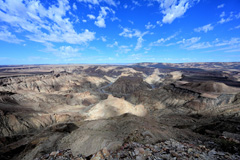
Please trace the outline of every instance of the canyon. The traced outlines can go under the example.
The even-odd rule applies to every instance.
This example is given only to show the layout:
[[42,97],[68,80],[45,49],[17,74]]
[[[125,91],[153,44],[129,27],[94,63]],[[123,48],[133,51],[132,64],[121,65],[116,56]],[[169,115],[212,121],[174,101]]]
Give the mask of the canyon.
[[[87,159],[94,159],[100,151],[104,150],[117,157],[117,151],[127,149],[123,145],[142,147],[162,145],[171,149],[176,144],[204,145],[211,153],[216,150],[220,153],[229,156],[221,159],[240,159],[240,62],[228,63],[213,62],[211,63],[141,63],[122,65],[34,65],[0,66],[0,159],[21,159],[26,160],[39,158],[48,155],[49,159],[52,153],[69,149],[74,157],[81,155]],[[149,155],[134,155],[131,159],[137,159],[136,156],[146,160]],[[169,152],[170,157],[164,159],[170,159],[176,156]],[[163,159],[162,155],[157,154],[159,159]],[[220,158],[208,156],[212,159]]]

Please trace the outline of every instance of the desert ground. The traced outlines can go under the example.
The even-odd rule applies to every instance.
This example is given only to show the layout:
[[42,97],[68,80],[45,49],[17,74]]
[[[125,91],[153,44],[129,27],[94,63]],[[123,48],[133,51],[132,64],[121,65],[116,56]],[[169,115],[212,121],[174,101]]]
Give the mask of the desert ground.
[[56,159],[60,160],[75,159],[137,159],[141,160],[148,159],[240,159],[240,62],[230,63],[218,63],[140,63],[125,65],[32,65],[0,66],[0,160],[7,160]]

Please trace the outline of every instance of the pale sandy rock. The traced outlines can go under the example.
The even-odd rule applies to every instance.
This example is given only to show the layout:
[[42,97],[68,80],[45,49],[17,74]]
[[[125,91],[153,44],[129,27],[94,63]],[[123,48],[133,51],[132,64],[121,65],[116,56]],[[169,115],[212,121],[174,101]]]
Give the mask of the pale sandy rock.
[[173,71],[175,72],[170,72],[170,76],[171,75],[173,80],[177,80],[182,78],[182,73],[179,71]]
[[88,116],[87,120],[91,120],[107,118],[121,115],[126,113],[130,113],[134,115],[141,116],[145,116],[147,113],[147,111],[142,104],[138,105],[134,106],[134,105],[128,102],[123,99],[114,97],[111,95],[109,95],[107,99],[100,102],[90,109],[88,113],[89,116]]

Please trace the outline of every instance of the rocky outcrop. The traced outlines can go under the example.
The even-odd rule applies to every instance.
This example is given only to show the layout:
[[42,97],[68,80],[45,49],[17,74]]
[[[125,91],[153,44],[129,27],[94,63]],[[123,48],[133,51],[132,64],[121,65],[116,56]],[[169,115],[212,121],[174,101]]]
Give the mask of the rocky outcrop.
[[159,140],[165,140],[165,139],[177,137],[177,136],[171,127],[168,127],[164,125],[160,125],[154,120],[143,117],[139,117],[129,114],[125,114],[118,117],[114,117],[112,118],[99,120],[89,121],[84,122],[78,129],[74,131],[70,134],[62,139],[58,144],[59,149],[70,148],[75,156],[81,154],[88,156],[97,152],[105,147],[110,150],[114,150],[119,148],[124,142],[135,141],[142,143],[153,143]]
[[111,93],[122,94],[129,94],[134,92],[135,91],[144,90],[152,88],[148,83],[144,82],[142,78],[138,77],[128,77],[125,76],[118,78],[111,86],[106,89],[106,90]]
[[89,156],[85,156],[80,154],[77,156],[73,156],[71,149],[65,150],[61,150],[52,152],[44,155],[44,156],[36,158],[36,160],[45,160],[53,158],[59,159],[82,160],[88,160],[86,159],[94,160],[117,159],[134,159],[138,160],[151,159],[157,160],[155,159],[198,159],[203,160],[210,159],[215,160],[220,159],[239,160],[240,156],[239,154],[231,154],[227,152],[217,151],[215,148],[211,149],[203,145],[199,145],[188,143],[187,142],[183,143],[177,141],[173,139],[154,144],[145,144],[145,145],[138,143],[134,142],[126,143],[119,147],[120,149],[113,151],[109,151],[106,147],[94,154]]
[[16,159],[29,160],[42,155],[44,153],[46,153],[56,148],[56,143],[67,134],[71,133],[74,130],[78,128],[74,123],[58,123],[60,124],[53,125],[49,127],[47,127],[41,131],[38,132],[38,134],[32,134],[20,135],[13,137],[0,138],[0,144],[4,144],[0,146],[0,160]]

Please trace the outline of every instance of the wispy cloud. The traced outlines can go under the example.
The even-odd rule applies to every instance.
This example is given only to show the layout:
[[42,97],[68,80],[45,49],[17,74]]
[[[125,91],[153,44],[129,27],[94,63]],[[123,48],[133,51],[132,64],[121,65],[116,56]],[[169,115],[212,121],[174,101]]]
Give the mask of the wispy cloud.
[[212,47],[212,45],[208,42],[202,42],[200,43],[196,43],[191,45],[187,47],[185,48],[189,50],[203,49]]
[[107,40],[105,36],[101,36],[101,40],[104,42],[108,41]]
[[99,13],[99,16],[97,17],[97,21],[95,21],[95,25],[101,28],[105,28],[106,26],[105,21],[106,15],[107,17],[107,12],[112,12],[113,13],[115,12],[111,9],[107,7],[101,7],[101,9]]
[[80,57],[81,55],[80,51],[79,53],[80,49],[79,48],[75,48],[71,46],[64,46],[56,47],[51,43],[47,43],[45,44],[46,48],[43,50],[42,51],[49,53],[53,53],[55,55],[60,58],[67,58]]
[[240,25],[239,25],[233,28],[237,29],[240,29]]
[[216,7],[218,8],[222,8],[226,5],[225,4],[221,4]]
[[61,46],[60,48],[59,46],[58,52],[56,52],[57,55],[64,58],[69,57],[73,57],[80,56],[79,49],[71,47],[72,46]]
[[138,1],[132,0],[132,3],[137,6],[141,6],[139,2]]
[[202,31],[206,33],[209,31],[213,30],[215,28],[211,25],[213,24],[209,24],[205,25],[201,27],[195,28],[194,31],[197,32],[201,32]]
[[193,37],[189,39],[184,39],[180,41],[179,41],[175,44],[179,44],[180,46],[181,47],[188,50],[194,50],[203,49],[212,48],[212,50],[208,50],[208,52],[224,51],[227,52],[238,52],[236,51],[240,50],[240,38],[232,38],[228,40],[219,40],[217,37],[214,41],[208,42],[201,42],[200,39],[202,38],[198,37]]
[[17,38],[17,37],[6,29],[2,29],[4,30],[0,31],[0,40],[11,43],[20,43],[24,41]]
[[106,46],[111,48],[115,46],[118,46],[118,42],[116,40],[113,44],[109,44]]
[[79,2],[92,3],[90,4],[96,5],[100,5],[100,3],[105,3],[109,5],[116,6],[116,3],[112,0],[76,0]]
[[226,15],[224,11],[220,14],[220,18],[224,17]]
[[222,24],[233,20],[233,14],[231,13],[229,17],[225,18],[224,17],[225,15],[221,17],[221,16],[220,14],[221,19],[217,22],[220,24]]
[[208,48],[212,45],[209,44],[209,42],[199,42],[201,38],[202,37],[191,37],[193,38],[186,39],[182,39],[182,40],[177,42],[176,44],[179,44],[181,48],[183,48],[189,50],[201,49]]
[[133,21],[129,20],[127,21],[133,25],[135,23]]
[[163,23],[167,23],[171,24],[175,19],[180,17],[184,15],[187,10],[197,1],[195,0],[179,0],[181,1],[173,0],[155,0],[155,1],[160,3],[161,11],[163,14],[164,15],[162,21]]
[[136,37],[140,37],[141,36],[141,32],[139,30],[135,29],[123,28],[123,32],[122,32],[118,35],[129,38]]
[[94,15],[90,14],[89,14],[86,16],[90,19],[96,19],[96,17]]
[[144,35],[148,34],[148,31],[142,33],[142,32],[136,29],[123,28],[123,32],[122,32],[118,35],[129,38],[137,37],[138,39],[137,38],[137,43],[135,49],[136,50],[140,50],[138,49],[142,48],[142,44],[144,40],[143,37]]
[[125,54],[131,51],[132,50],[131,47],[132,46],[122,45],[118,47],[117,53],[125,53]]
[[161,38],[156,41],[149,44],[149,46],[158,46],[162,45],[166,42],[169,41],[177,36],[177,33],[174,34],[166,38]]
[[155,25],[154,25],[149,22],[145,25],[146,30],[147,29],[152,29],[156,27]]
[[137,43],[135,49],[136,50],[140,50],[138,49],[142,48],[142,44],[144,40],[142,37],[143,36],[139,37],[137,40]]
[[[233,20],[239,19],[240,17],[240,13],[236,14],[235,14],[232,12],[231,11],[229,15],[227,18],[225,13],[226,12],[222,12],[220,16],[221,19],[217,22],[220,24],[221,24],[232,21]],[[224,18],[225,16],[226,18]]]
[[73,10],[77,10],[77,6],[74,2],[72,8],[73,6]]

